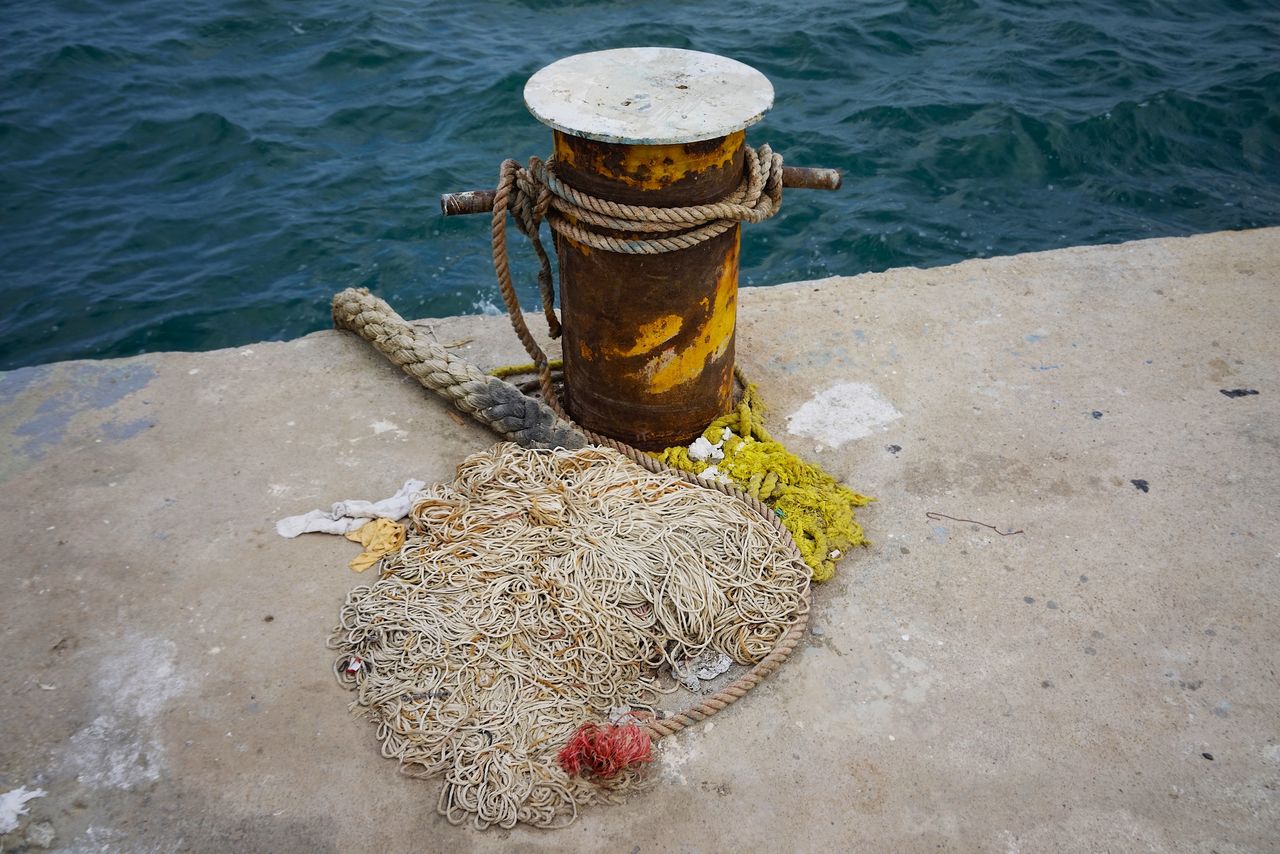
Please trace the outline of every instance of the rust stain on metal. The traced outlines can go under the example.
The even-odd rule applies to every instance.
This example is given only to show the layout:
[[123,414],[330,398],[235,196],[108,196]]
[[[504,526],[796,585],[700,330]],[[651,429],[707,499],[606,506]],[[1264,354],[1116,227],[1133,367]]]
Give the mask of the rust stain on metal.
[[[736,318],[736,303],[739,247],[737,241],[725,258],[717,282],[714,308],[708,312],[705,324],[698,329],[685,348],[668,347],[648,362],[642,372],[650,387],[655,393],[664,393],[689,383],[696,382],[709,367],[713,367],[733,343]],[[709,301],[704,298],[698,302],[704,309]]]
[[627,357],[650,353],[673,338],[682,328],[684,321],[679,314],[668,314],[638,326],[635,342],[631,345],[625,347],[617,346],[610,349],[618,356]]
[[832,191],[839,190],[842,185],[842,176],[838,169],[799,167],[784,166],[782,172],[782,187],[802,189],[816,189]]
[[492,209],[495,192],[490,190],[476,190],[442,195],[440,200],[442,215],[447,216],[463,214]]
[[[701,202],[714,200],[719,194],[705,198],[702,189],[706,184],[727,182],[731,190],[741,179],[745,130],[720,139],[701,142],[665,145],[626,145],[600,142],[571,136],[560,132],[554,133],[554,155],[560,175],[572,186],[590,194],[629,204],[654,204],[679,205],[695,203],[687,200],[698,196]],[[662,200],[651,197],[651,193],[671,191],[673,195]]]
[[684,181],[696,180],[710,169],[726,169],[732,166],[736,154],[740,156],[745,132],[739,132],[723,139],[677,145],[622,145],[603,143],[556,134],[555,159],[570,169],[606,175],[632,188],[642,190],[663,190]]

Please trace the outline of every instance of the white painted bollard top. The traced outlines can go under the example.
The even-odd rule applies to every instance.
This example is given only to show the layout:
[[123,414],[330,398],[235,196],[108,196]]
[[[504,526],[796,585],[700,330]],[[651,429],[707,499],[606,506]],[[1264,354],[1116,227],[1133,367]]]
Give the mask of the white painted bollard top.
[[608,50],[575,55],[550,64],[531,76],[523,92],[528,109],[542,123],[571,135],[604,142],[628,144],[676,144],[720,138],[758,122],[773,104],[774,90],[768,79],[759,71],[736,60],[703,52],[670,48],[644,47]]

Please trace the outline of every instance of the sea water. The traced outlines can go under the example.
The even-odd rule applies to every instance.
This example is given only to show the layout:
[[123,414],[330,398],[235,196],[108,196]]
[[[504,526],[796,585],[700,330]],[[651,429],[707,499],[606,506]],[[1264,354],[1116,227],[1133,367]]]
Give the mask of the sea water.
[[[328,297],[347,286],[369,286],[408,317],[497,310],[485,217],[440,218],[439,193],[493,186],[501,159],[548,154],[551,136],[522,106],[522,85],[537,68],[568,54],[623,46],[662,45],[722,53],[760,68],[775,83],[776,106],[747,138],[772,144],[791,164],[840,168],[847,178],[841,192],[789,191],[779,217],[745,229],[741,281],[755,285],[1076,245],[1280,224],[1280,6],[1267,0],[1152,2],[1145,0],[939,0],[628,2],[332,0],[8,0],[0,5],[0,299],[0,369],[68,358],[119,356],[164,349],[204,349],[295,336],[328,326]],[[525,305],[536,306],[534,268],[520,238],[512,242]]]

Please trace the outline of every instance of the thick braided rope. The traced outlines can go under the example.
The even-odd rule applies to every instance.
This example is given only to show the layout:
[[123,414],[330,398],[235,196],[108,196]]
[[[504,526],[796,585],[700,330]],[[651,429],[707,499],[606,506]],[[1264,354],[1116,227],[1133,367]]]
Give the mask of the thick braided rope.
[[[539,415],[528,433],[534,443],[530,447],[556,447],[548,439],[566,429],[568,441],[557,443],[566,448],[580,448],[587,442],[614,449],[649,472],[673,472],[686,480],[743,502],[771,524],[795,561],[804,561],[789,531],[767,505],[730,484],[704,479],[694,474],[665,466],[651,455],[609,437],[584,430],[567,418],[555,414],[560,408],[553,386],[548,406],[524,395],[505,381],[484,374],[464,360],[450,354],[400,317],[386,302],[368,293],[367,289],[347,289],[334,297],[333,312],[336,326],[359,335],[426,387],[436,391],[463,411],[502,435],[523,444],[523,440],[504,430],[502,421],[490,421],[491,414],[511,403],[511,392],[525,400]],[[731,684],[692,707],[667,719],[651,721],[645,725],[656,738],[672,735],[706,719],[737,701],[782,664],[796,648],[809,621],[810,591],[806,588],[798,617],[767,656]],[[447,359],[450,369],[438,370],[435,365]],[[504,404],[488,406],[484,403],[500,398]],[[488,381],[476,386],[478,377]],[[459,389],[466,384],[470,393]]]
[[554,412],[501,379],[487,375],[468,362],[450,353],[409,324],[383,301],[362,288],[345,290],[334,297],[332,307],[335,326],[355,333],[368,341],[391,361],[424,386],[440,394],[461,410],[508,439],[529,447],[552,447],[581,448],[586,443],[581,432]]

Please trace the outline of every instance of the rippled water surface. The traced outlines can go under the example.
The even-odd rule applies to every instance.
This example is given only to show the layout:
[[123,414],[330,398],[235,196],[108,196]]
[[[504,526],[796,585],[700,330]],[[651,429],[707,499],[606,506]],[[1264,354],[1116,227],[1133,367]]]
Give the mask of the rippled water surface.
[[[343,286],[368,285],[408,316],[438,316],[482,310],[496,303],[484,218],[440,219],[437,194],[493,184],[500,159],[548,153],[550,133],[526,114],[520,92],[529,74],[565,54],[620,46],[656,44],[724,53],[759,67],[776,85],[777,105],[748,139],[773,144],[792,164],[840,167],[848,177],[841,193],[793,192],[776,220],[746,229],[742,281],[756,285],[1088,243],[1280,224],[1280,13],[1272,1],[1149,3],[1142,0],[834,2],[471,2],[443,3],[246,0],[227,2],[6,0],[0,7],[0,211],[0,286],[7,309],[0,320],[0,367],[166,349],[203,349],[301,334],[328,325],[327,298]],[[525,263],[524,298],[533,305],[532,265]]]

